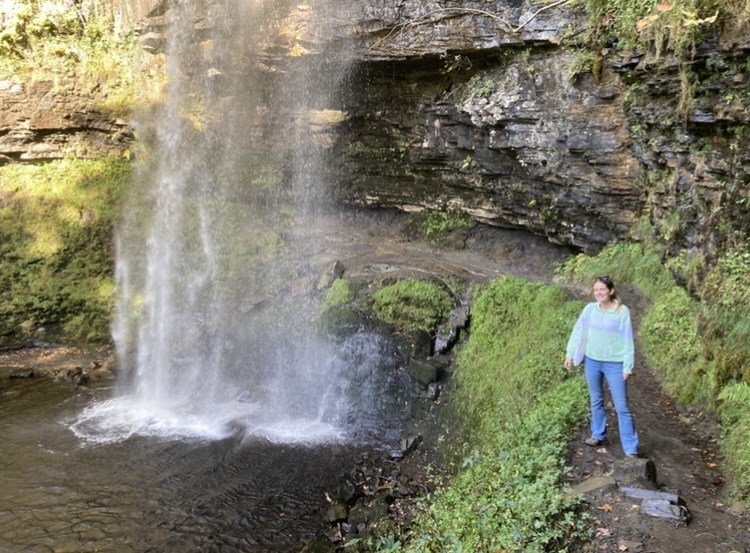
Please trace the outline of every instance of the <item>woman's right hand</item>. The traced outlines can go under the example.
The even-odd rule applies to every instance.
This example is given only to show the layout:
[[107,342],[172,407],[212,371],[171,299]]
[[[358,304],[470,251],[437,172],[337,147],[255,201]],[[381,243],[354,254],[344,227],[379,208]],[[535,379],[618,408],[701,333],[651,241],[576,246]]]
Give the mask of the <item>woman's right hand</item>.
[[571,358],[567,357],[566,357],[564,362],[564,366],[568,371],[572,370],[573,366],[573,361]]

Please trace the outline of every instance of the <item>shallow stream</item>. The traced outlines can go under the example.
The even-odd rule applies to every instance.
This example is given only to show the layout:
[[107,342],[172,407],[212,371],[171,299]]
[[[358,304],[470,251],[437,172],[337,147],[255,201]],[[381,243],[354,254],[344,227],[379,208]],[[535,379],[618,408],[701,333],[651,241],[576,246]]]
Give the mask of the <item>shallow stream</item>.
[[90,444],[77,438],[70,427],[85,407],[112,395],[109,385],[75,388],[46,379],[4,380],[0,398],[0,552],[140,552],[235,551],[270,552],[297,551],[323,527],[327,505],[326,492],[333,493],[364,448],[345,444],[289,445],[240,435],[212,441],[180,441],[138,436],[107,444]]

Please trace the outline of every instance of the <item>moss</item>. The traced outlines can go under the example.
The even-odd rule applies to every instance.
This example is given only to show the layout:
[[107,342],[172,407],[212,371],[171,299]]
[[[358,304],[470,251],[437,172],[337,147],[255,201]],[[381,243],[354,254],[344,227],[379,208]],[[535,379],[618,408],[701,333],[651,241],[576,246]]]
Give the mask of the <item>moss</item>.
[[0,273],[0,342],[5,345],[15,344],[31,338],[94,341],[107,341],[109,333],[109,321],[113,298],[113,259],[112,234],[120,199],[129,182],[131,169],[128,160],[108,157],[97,160],[85,161],[69,159],[38,166],[11,165],[0,168],[0,194],[3,200],[0,210],[0,261],[3,269]]
[[385,322],[404,332],[419,331],[433,331],[442,323],[446,322],[455,301],[446,290],[434,282],[412,279],[408,279],[383,287],[372,294],[370,300],[370,308],[375,315]]
[[334,307],[343,305],[351,301],[355,298],[355,292],[351,284],[347,279],[338,278],[333,281],[331,286],[327,291],[321,305],[321,311],[325,312]]

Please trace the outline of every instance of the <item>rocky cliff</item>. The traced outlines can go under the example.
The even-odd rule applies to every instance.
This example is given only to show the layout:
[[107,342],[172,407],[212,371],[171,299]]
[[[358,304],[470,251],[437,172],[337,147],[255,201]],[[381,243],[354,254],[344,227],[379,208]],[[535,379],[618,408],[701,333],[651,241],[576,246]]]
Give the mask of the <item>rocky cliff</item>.
[[51,81],[31,82],[6,81],[0,81],[0,164],[12,162],[38,162],[60,159],[66,156],[89,157],[105,152],[123,152],[132,144],[133,136],[126,120],[107,116],[96,108],[97,102],[102,100],[102,96],[95,91],[87,90],[73,82],[59,85]]
[[[528,229],[553,241],[593,252],[612,240],[627,236],[638,222],[646,222],[671,249],[708,253],[750,229],[750,131],[750,72],[747,68],[750,40],[709,33],[691,60],[688,73],[673,57],[619,50],[614,42],[594,52],[575,38],[585,31],[589,20],[578,2],[529,3],[521,0],[433,2],[410,0],[378,0],[350,3],[330,1],[305,3],[277,2],[263,8],[262,47],[250,56],[233,56],[236,71],[263,71],[271,83],[294,64],[314,64],[323,71],[347,69],[340,96],[328,108],[343,114],[324,130],[314,130],[330,157],[329,172],[337,200],[351,204],[417,210],[450,210],[496,226]],[[55,119],[60,125],[30,125],[22,116],[0,120],[0,152],[12,159],[38,157],[33,148],[50,150],[49,139],[75,135],[123,137],[119,122],[74,116],[78,109],[66,109]],[[162,1],[138,24],[143,47],[156,54],[162,49],[171,4]],[[212,20],[221,16],[222,5],[210,3],[195,24],[198,43],[211,42]],[[38,142],[21,154],[11,135]],[[91,141],[111,148],[112,138]]]

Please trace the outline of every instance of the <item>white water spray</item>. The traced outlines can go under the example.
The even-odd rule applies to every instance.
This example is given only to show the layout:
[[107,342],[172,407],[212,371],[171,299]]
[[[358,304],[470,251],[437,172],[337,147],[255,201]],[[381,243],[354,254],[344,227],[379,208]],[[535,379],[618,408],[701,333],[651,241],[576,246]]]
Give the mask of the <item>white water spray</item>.
[[290,442],[341,439],[354,408],[347,400],[353,381],[363,387],[362,374],[372,374],[378,361],[377,344],[357,336],[337,350],[322,340],[311,327],[316,308],[308,292],[316,277],[314,262],[307,257],[317,250],[311,225],[319,216],[316,199],[325,193],[325,147],[311,128],[339,108],[333,102],[346,64],[319,56],[308,56],[277,71],[269,69],[260,44],[272,37],[274,18],[291,15],[296,8],[232,0],[204,5],[194,0],[173,3],[167,53],[169,89],[155,119],[141,117],[139,135],[154,138],[117,240],[118,305],[113,328],[120,366],[127,372],[118,397],[87,409],[73,428],[79,436],[92,441],[122,440],[134,434],[210,439],[241,431]]

